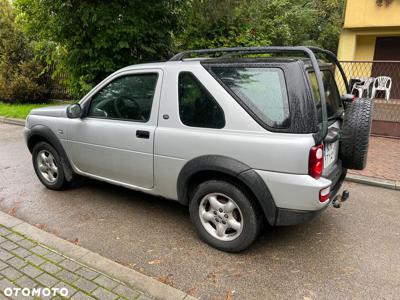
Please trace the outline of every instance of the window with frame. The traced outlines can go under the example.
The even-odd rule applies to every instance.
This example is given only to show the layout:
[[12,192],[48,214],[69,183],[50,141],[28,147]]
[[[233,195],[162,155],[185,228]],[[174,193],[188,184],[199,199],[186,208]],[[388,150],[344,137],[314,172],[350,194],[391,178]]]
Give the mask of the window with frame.
[[[342,113],[343,109],[342,101],[341,101],[339,93],[334,76],[329,70],[322,70],[321,73],[323,83],[325,92],[325,96],[327,109],[327,113],[328,119],[333,119]],[[322,122],[321,104],[320,93],[315,72],[311,71],[308,74],[315,104],[317,109],[317,113],[318,121]]]
[[146,122],[150,119],[152,105],[158,77],[158,73],[143,73],[139,74],[131,74],[119,77],[108,84],[93,96],[91,102],[88,114],[89,117],[112,119],[126,120],[138,122]]
[[211,68],[211,72],[221,81],[223,86],[236,98],[238,102],[259,119],[263,123],[270,127],[277,128],[288,128],[290,120],[289,106],[286,85],[284,75],[282,70],[278,68],[255,67],[217,66]]
[[224,113],[222,109],[214,98],[192,73],[188,72],[181,72],[179,75],[178,91],[179,105],[179,115],[183,124],[193,127],[214,128],[223,128],[225,125],[225,120]]

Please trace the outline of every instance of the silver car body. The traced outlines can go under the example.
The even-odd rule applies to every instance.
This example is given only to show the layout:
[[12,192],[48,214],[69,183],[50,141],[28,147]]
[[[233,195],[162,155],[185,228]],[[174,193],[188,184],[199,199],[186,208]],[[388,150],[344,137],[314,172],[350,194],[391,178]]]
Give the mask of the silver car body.
[[[220,155],[240,161],[254,169],[265,182],[272,195],[277,208],[316,211],[328,205],[329,201],[322,203],[318,200],[320,190],[331,185],[331,181],[323,177],[317,180],[308,175],[308,158],[310,149],[315,143],[312,134],[295,134],[271,132],[263,128],[250,116],[197,60],[156,63],[130,66],[115,72],[99,84],[81,100],[80,104],[90,101],[91,97],[112,80],[123,75],[137,73],[155,72],[159,74],[149,121],[145,123],[87,117],[73,119],[67,118],[65,106],[50,107],[33,110],[27,118],[26,131],[37,125],[47,126],[59,139],[76,173],[133,189],[175,200],[178,200],[177,182],[180,172],[185,164],[192,159],[205,155]],[[212,95],[224,111],[226,124],[223,129],[212,129],[188,127],[181,122],[178,109],[178,74],[184,70],[193,73]],[[136,130],[145,130],[150,132],[150,139],[138,139],[135,135]],[[336,123],[330,126],[340,126]]]

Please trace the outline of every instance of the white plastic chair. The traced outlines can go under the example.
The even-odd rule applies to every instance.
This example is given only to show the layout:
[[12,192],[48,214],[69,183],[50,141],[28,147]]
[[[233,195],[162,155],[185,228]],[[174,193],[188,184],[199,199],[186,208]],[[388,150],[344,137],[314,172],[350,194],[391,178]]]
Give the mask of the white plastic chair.
[[380,77],[376,77],[374,82],[372,91],[371,98],[375,98],[376,94],[377,91],[381,91],[385,92],[385,99],[388,100],[389,100],[391,88],[392,86],[392,80],[390,77],[384,76],[378,76]]
[[374,83],[374,79],[373,77],[370,77],[366,78],[360,79],[360,81],[354,83],[351,93],[357,96],[355,92],[357,91],[358,97],[362,98],[363,97],[370,97],[369,93],[370,91],[370,85]]

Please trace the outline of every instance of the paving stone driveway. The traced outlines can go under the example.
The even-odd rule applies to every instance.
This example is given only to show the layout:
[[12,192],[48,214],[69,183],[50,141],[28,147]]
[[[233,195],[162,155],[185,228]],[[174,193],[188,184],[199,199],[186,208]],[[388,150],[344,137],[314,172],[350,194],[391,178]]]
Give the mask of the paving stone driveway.
[[[25,237],[12,229],[0,225],[0,298],[5,300],[4,293],[12,299],[32,299],[36,298],[45,299],[137,299],[143,300],[149,298],[138,291],[132,289],[120,282],[52,250],[40,244]],[[30,296],[26,297],[27,289],[30,289]],[[12,288],[13,296],[8,295]],[[39,287],[42,294],[38,296]],[[51,294],[47,295],[49,289]],[[22,296],[23,288],[25,293]]]
[[368,156],[367,165],[366,169],[361,171],[353,170],[348,171],[354,174],[366,176],[371,177],[380,178],[388,180],[400,181],[400,139],[370,136]]

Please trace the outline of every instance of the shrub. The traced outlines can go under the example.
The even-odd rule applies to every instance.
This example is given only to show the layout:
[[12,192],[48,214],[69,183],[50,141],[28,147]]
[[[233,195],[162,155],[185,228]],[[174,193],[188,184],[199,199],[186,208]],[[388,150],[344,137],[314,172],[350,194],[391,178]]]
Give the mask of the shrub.
[[41,103],[48,98],[48,90],[43,81],[45,76],[39,73],[44,69],[40,62],[33,60],[22,62],[17,66],[1,65],[0,80],[0,99],[4,102],[31,103]]
[[21,31],[15,27],[15,17],[13,13],[12,8],[8,0],[0,0],[0,100],[6,102],[33,102],[41,102],[48,97],[48,90],[46,87],[46,83],[48,76],[45,71],[43,63],[35,59],[34,55],[33,48]]

